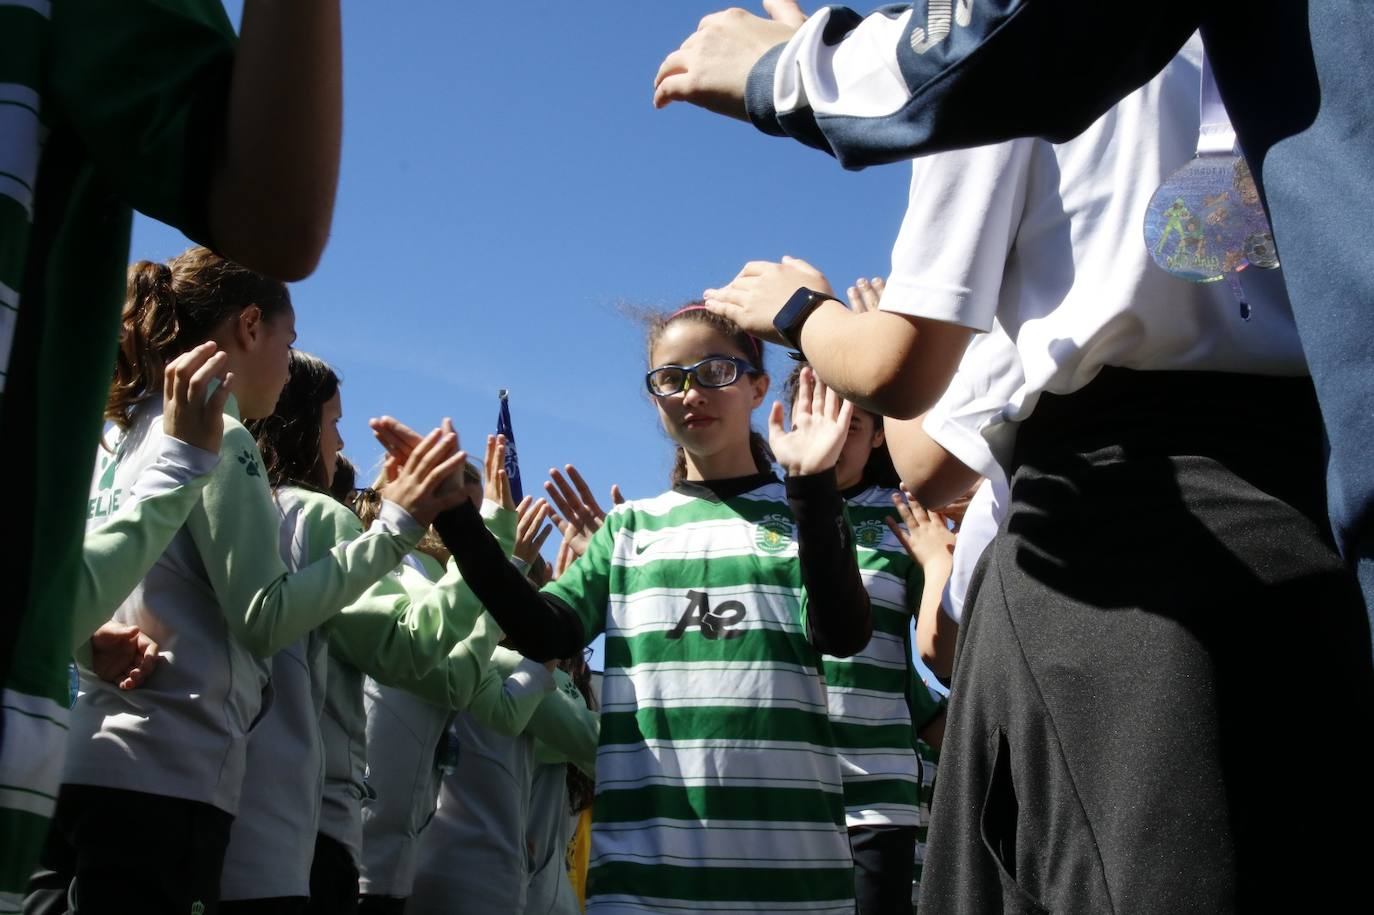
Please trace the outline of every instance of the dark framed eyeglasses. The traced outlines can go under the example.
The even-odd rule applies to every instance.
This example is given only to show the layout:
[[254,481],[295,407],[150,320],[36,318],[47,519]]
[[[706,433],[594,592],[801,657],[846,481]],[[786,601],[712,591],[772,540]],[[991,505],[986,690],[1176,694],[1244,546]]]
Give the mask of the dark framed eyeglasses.
[[742,374],[749,374],[757,371],[748,361],[730,356],[712,356],[689,366],[671,364],[657,367],[646,373],[646,386],[651,394],[658,397],[666,397],[685,390],[690,382],[706,388],[722,388],[735,383]]

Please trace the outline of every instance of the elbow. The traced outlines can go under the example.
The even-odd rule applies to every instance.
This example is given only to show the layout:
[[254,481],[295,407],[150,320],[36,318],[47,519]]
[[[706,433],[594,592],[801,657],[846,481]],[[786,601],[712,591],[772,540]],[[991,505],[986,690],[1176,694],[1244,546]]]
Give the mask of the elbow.
[[824,646],[820,646],[822,651],[836,658],[849,658],[864,650],[871,640],[873,632],[871,617],[866,614],[863,627],[855,628],[852,632],[840,634],[828,644]]
[[858,390],[848,392],[847,396],[859,406],[874,413],[900,420],[912,419],[928,409],[935,400],[919,384],[915,384],[901,365],[877,366],[867,383]]
[[281,226],[277,232],[263,234],[242,257],[232,257],[256,272],[283,282],[295,282],[308,278],[318,267],[329,239],[329,218],[320,219],[303,219],[293,226]]
[[227,191],[213,198],[210,215],[211,232],[216,250],[224,256],[259,274],[284,282],[295,282],[309,277],[319,265],[330,237],[333,205],[332,196],[325,200],[286,202],[272,195],[254,194],[254,200],[244,200],[241,194],[232,206],[222,201]]

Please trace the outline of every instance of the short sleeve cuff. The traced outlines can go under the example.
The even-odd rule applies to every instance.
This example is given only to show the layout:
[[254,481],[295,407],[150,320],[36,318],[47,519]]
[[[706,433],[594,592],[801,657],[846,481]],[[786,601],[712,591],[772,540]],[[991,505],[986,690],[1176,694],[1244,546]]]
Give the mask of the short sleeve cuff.
[[894,274],[886,282],[878,310],[920,318],[945,322],[984,332],[991,329],[996,312],[996,302],[991,303],[992,308],[982,307],[975,301],[971,290],[965,287],[938,285]]

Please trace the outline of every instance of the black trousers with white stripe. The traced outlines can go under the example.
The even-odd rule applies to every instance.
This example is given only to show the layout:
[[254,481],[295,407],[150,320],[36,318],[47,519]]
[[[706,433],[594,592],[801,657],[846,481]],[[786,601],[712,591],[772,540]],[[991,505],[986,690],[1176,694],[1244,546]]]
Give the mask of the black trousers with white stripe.
[[1307,380],[1111,369],[1071,396],[1045,396],[1019,434],[1009,513],[981,562],[966,603],[920,902],[921,912],[1124,912],[1327,911],[1361,897],[1371,856],[1370,730],[1374,719],[1374,678],[1368,653],[1368,626],[1356,582],[1332,546],[1324,505],[1322,428]]

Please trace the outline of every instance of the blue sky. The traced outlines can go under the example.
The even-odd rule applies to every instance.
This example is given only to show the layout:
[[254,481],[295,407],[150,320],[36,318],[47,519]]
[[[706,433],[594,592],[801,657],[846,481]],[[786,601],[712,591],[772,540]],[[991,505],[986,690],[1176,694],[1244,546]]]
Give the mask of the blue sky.
[[[480,7],[443,0],[409,0],[405,4],[344,3],[345,117],[342,171],[331,241],[317,273],[293,287],[300,347],[329,360],[343,375],[345,451],[364,469],[381,457],[365,421],[387,411],[418,427],[451,415],[471,449],[495,426],[498,388],[508,387],[526,490],[537,490],[550,466],[575,463],[601,496],[617,481],[631,499],[663,491],[673,454],[643,389],[643,330],[618,309],[622,305],[671,309],[732,277],[745,261],[791,254],[811,260],[841,287],[860,275],[883,275],[906,201],[907,169],[901,165],[849,174],[823,154],[690,107],[651,108],[652,80],[659,64],[717,4],[683,0],[607,0],[578,4],[541,2]],[[164,259],[187,246],[178,232],[140,216],[135,226],[132,257]],[[785,358],[774,349],[769,367],[785,373]],[[242,2],[229,2],[236,23]]]

